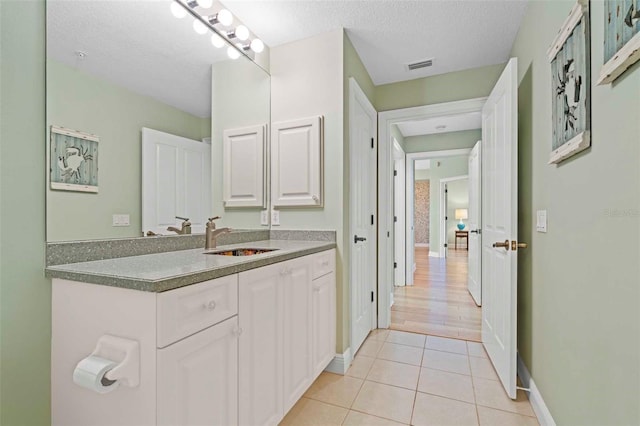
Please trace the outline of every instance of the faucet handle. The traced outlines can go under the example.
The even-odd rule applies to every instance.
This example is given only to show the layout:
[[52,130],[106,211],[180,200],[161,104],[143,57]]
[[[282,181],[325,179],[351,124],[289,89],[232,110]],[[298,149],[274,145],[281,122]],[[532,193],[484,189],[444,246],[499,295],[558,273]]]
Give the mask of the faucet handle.
[[222,218],[220,216],[216,216],[208,219],[209,222],[213,222],[214,220]]
[[189,220],[189,218],[179,217],[180,216],[175,216],[176,219],[179,219],[183,221],[188,222]]

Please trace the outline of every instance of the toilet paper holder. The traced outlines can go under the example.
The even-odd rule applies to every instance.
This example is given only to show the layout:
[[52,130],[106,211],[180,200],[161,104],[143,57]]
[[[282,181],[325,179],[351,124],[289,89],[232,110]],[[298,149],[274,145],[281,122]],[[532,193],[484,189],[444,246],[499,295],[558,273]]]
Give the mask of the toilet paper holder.
[[137,387],[140,382],[140,346],[138,341],[133,340],[110,335],[103,335],[98,340],[94,350],[89,356],[100,357],[114,362],[118,364],[103,375],[107,380],[117,382],[122,385],[130,387]]

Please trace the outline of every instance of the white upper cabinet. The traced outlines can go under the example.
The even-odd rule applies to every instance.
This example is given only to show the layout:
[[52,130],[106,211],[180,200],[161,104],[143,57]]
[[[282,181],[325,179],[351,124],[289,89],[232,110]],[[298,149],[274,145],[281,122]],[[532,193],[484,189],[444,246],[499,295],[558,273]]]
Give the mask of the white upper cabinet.
[[146,128],[142,128],[142,232],[151,231],[158,233],[166,233],[168,226],[179,226],[181,220],[176,219],[177,216],[189,218],[192,225],[192,233],[203,233],[211,210],[211,145],[201,142]]
[[323,202],[323,120],[321,116],[290,121],[273,123],[272,132],[272,149],[271,156],[272,178],[272,203],[275,207],[298,206],[314,206],[321,207]]
[[266,124],[235,129],[228,129],[223,132],[223,199],[225,207],[265,207],[266,179]]

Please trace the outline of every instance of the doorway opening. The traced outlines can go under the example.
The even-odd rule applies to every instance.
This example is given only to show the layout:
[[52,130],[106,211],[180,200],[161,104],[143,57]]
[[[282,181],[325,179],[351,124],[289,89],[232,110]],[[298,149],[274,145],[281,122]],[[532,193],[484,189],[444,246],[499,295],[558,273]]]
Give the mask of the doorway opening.
[[[476,341],[481,341],[481,310],[474,302],[468,289],[469,230],[467,221],[469,208],[469,165],[470,147],[452,150],[426,151],[406,154],[406,247],[406,281],[404,286],[394,285],[390,329]],[[444,133],[437,136],[445,137],[469,138],[468,146],[472,144],[477,132],[469,129],[446,136]],[[410,136],[405,139],[409,148],[418,142],[417,136]]]

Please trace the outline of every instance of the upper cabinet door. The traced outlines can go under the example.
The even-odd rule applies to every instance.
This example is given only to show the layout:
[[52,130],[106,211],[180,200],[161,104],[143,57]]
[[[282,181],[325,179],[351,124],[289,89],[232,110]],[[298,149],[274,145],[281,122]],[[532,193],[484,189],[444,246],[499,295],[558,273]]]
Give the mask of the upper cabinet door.
[[321,116],[284,122],[273,123],[271,163],[272,167],[272,204],[277,207],[294,206],[312,206],[321,207],[323,203],[322,191],[323,187],[323,119]]
[[142,232],[151,231],[158,233],[166,233],[168,226],[180,227],[181,221],[176,216],[189,218],[192,225],[192,233],[203,233],[211,210],[211,145],[206,143],[181,137],[147,128],[142,128]]
[[233,129],[228,129],[223,132],[223,198],[225,207],[265,207],[265,182],[266,125]]

